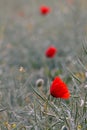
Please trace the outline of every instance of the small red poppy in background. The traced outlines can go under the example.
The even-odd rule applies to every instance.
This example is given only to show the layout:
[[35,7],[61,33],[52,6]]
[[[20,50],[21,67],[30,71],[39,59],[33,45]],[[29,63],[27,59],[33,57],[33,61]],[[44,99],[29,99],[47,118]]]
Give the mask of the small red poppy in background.
[[21,11],[17,14],[21,17],[24,17],[25,15],[26,14],[22,11]]
[[50,46],[50,48],[49,46],[45,52],[46,57],[51,58],[53,58],[57,52],[57,51],[56,47],[52,46]]
[[42,15],[46,15],[50,12],[50,8],[49,7],[44,5],[45,6],[41,6],[40,8],[40,12]]
[[74,0],[66,0],[68,4],[72,5],[74,2]]
[[50,87],[50,93],[53,97],[57,98],[68,99],[70,97],[70,93],[68,89],[66,84],[64,83],[60,77],[55,77],[55,78],[52,83]]

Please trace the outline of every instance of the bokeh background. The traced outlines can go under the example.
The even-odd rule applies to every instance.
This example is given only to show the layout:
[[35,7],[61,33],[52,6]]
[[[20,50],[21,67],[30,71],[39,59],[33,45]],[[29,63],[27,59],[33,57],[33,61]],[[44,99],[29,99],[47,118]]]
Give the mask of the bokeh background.
[[[51,44],[56,44],[60,50],[60,48],[61,48],[67,51],[71,48],[72,49],[77,49],[86,35],[87,29],[87,10],[86,12],[87,6],[87,1],[85,0],[50,0],[50,2],[46,0],[14,0],[7,0],[9,1],[4,0],[0,0],[0,37],[1,43],[2,45],[2,41],[6,46],[9,44],[9,46],[17,46],[16,51],[18,50],[18,52],[22,53],[22,50],[18,49],[24,46],[24,49],[28,47],[31,46],[42,49],[47,46]],[[51,12],[46,16],[42,16],[40,13],[39,9],[41,5],[46,5],[50,7],[51,8]],[[26,53],[28,51],[30,51],[26,49]]]

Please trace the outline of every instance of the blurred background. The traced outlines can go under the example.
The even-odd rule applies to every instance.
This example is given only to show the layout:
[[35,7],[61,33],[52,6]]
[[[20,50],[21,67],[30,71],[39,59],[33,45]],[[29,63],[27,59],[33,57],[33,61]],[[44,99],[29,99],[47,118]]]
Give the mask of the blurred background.
[[[68,55],[75,55],[76,51],[80,49],[84,38],[85,39],[86,39],[87,31],[87,0],[49,0],[51,1],[43,0],[0,0],[0,63],[9,67],[10,66],[16,65],[21,66],[28,66],[32,59],[34,61],[40,59],[40,57],[44,55],[44,50],[50,45],[54,45],[58,48],[59,52],[59,54],[65,56],[65,54]],[[44,5],[51,7],[51,11],[48,15],[44,16],[40,14],[40,8],[43,4]],[[35,54],[36,52],[36,56],[39,58],[35,58]]]

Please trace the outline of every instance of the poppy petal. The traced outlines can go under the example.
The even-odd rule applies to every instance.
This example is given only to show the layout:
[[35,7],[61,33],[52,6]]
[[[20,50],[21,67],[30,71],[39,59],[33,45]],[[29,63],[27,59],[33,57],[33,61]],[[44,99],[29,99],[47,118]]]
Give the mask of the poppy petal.
[[50,12],[50,8],[49,7],[44,5],[45,6],[41,6],[40,9],[40,13],[43,15],[45,15],[49,13]]
[[45,52],[46,57],[51,58],[53,58],[55,55],[57,51],[56,47],[52,46],[51,46],[47,48]]
[[59,98],[68,99],[70,96],[70,94],[67,86],[62,80],[60,77],[56,77],[53,81],[50,87],[50,94],[54,97]]

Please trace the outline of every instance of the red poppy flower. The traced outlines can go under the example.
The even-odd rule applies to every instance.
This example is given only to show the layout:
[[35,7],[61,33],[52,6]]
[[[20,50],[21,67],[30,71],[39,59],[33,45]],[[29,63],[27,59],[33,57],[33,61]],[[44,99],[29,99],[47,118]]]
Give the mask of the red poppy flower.
[[71,5],[74,3],[74,0],[67,0],[67,3]]
[[40,13],[43,15],[45,15],[49,13],[50,12],[50,8],[47,6],[41,6],[40,9]]
[[57,51],[57,50],[54,46],[50,46],[50,48],[49,46],[45,52],[46,57],[51,58],[53,58],[55,55]]
[[17,14],[21,17],[24,17],[25,15],[23,11],[21,11]]
[[50,87],[50,93],[53,97],[57,98],[68,99],[70,97],[70,93],[68,89],[66,84],[64,83],[60,77],[56,77],[52,83]]

